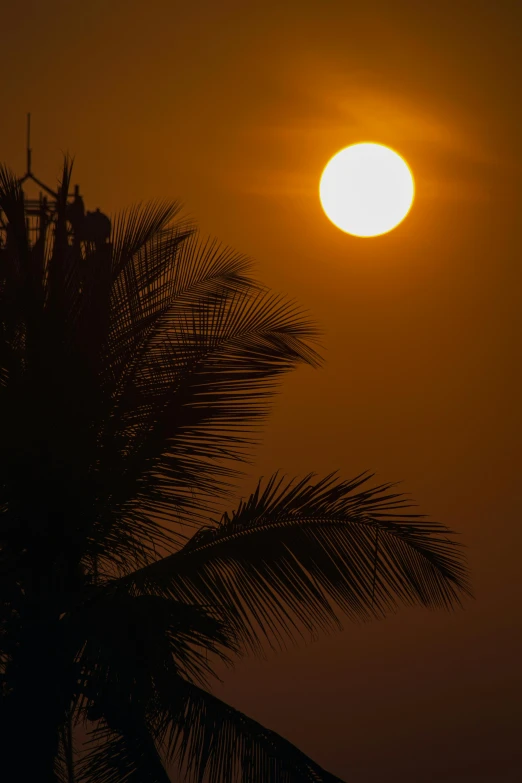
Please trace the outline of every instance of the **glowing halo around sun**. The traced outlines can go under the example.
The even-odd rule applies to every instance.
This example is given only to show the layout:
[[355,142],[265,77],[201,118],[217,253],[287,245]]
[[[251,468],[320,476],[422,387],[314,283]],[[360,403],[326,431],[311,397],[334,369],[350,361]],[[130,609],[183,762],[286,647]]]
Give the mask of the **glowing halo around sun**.
[[319,189],[321,205],[330,221],[344,232],[361,237],[373,237],[389,232],[405,219],[412,205],[415,188],[412,174],[407,164],[397,152],[383,145],[372,143],[360,143],[346,147],[333,156],[327,164],[321,177]]

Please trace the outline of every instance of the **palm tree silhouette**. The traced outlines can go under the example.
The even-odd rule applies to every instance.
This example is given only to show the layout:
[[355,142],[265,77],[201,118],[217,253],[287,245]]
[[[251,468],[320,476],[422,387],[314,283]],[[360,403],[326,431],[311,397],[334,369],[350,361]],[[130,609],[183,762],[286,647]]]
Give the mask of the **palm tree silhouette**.
[[[295,304],[266,290],[248,275],[249,260],[212,242],[200,241],[192,226],[180,219],[178,203],[139,205],[117,216],[108,241],[85,238],[67,202],[73,162],[65,158],[54,218],[31,243],[21,183],[3,166],[0,170],[0,203],[5,241],[0,248],[0,595],[0,655],[3,780],[167,783],[170,764],[197,780],[294,783],[338,780],[286,740],[215,697],[208,689],[218,661],[282,645],[340,624],[340,619],[380,617],[400,603],[451,608],[469,591],[463,555],[444,527],[404,510],[411,504],[388,484],[368,489],[366,474],[346,482],[333,475],[289,481],[275,475],[229,514],[219,511],[255,441],[255,433],[284,374],[300,364],[320,365],[316,329]],[[86,724],[89,736],[78,758],[72,750],[73,725]]]

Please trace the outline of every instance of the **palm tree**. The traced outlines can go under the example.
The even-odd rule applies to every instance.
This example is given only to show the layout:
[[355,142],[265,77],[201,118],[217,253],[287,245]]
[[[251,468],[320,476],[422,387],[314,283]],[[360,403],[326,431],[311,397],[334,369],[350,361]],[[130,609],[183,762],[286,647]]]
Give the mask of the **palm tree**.
[[[167,783],[170,764],[196,780],[299,783],[337,780],[289,742],[218,699],[208,690],[218,662],[311,636],[348,618],[380,617],[401,603],[444,608],[455,607],[469,590],[463,555],[444,527],[404,510],[411,504],[390,485],[368,487],[366,474],[347,482],[334,475],[290,481],[274,475],[231,513],[221,514],[242,462],[248,461],[256,434],[283,374],[301,364],[320,365],[316,329],[295,304],[264,289],[248,275],[249,260],[215,243],[202,241],[180,216],[178,203],[139,205],[117,216],[108,242],[92,242],[75,226],[67,203],[72,162],[65,158],[53,223],[31,242],[21,184],[4,166],[0,170],[0,212],[5,240],[0,249],[0,585],[1,764],[5,781]],[[73,730],[81,722],[89,736],[79,756],[73,750]]]

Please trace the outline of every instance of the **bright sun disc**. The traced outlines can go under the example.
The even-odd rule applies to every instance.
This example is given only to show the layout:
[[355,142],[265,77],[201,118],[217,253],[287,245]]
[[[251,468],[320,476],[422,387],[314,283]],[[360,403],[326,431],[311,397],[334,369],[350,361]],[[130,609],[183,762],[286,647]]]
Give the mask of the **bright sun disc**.
[[414,183],[412,173],[403,158],[390,148],[374,143],[359,143],[343,149],[330,159],[323,172],[319,188],[321,204],[328,218],[340,229],[355,236],[369,237],[387,233],[398,225],[410,210],[414,196]]

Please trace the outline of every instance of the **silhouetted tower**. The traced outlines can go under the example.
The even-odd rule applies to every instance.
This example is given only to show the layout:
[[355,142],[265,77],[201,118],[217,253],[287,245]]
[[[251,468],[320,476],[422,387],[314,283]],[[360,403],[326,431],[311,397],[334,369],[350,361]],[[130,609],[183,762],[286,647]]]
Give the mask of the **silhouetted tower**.
[[[30,145],[30,121],[31,117],[30,112],[27,116],[27,171],[18,181],[22,185],[29,180],[33,182],[41,188],[38,199],[24,198],[25,205],[26,223],[30,242],[33,246],[39,239],[45,245],[48,229],[56,221],[59,193],[45,184],[32,173],[32,151]],[[72,242],[84,242],[91,243],[98,247],[106,244],[109,239],[111,228],[110,219],[98,208],[92,212],[85,212],[84,202],[79,189],[79,185],[75,185],[74,192],[67,194],[67,207],[66,216],[68,221],[69,232]],[[2,243],[2,234],[6,226],[3,215],[0,209],[0,247]]]

